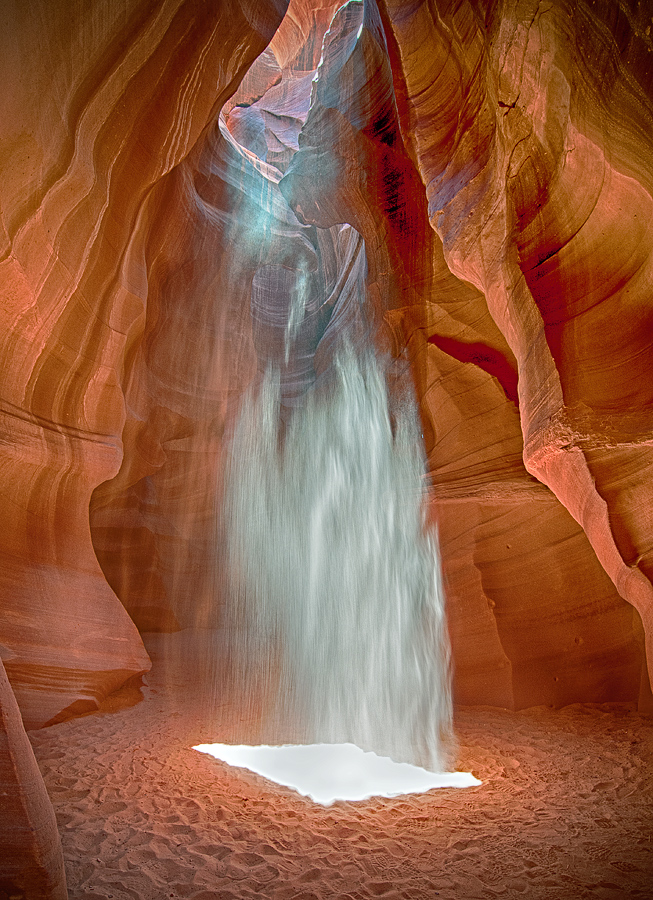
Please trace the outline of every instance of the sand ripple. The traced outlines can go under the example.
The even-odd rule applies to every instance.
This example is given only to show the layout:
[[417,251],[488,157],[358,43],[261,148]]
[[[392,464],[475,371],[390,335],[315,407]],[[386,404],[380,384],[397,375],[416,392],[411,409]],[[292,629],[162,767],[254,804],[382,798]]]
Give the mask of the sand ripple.
[[328,898],[403,900],[484,900],[497,897],[536,900],[619,900],[624,897],[649,897],[653,879],[653,721],[622,705],[574,706],[558,711],[541,708],[515,713],[486,708],[458,709],[459,766],[483,780],[481,788],[436,790],[424,795],[320,807],[289,791],[191,749],[193,744],[214,740],[244,740],[235,711],[223,706],[223,725],[207,734],[206,705],[184,677],[164,679],[162,665],[155,666],[141,704],[115,712],[91,715],[30,734],[55,808],[62,838],[71,900],[255,900],[322,900]]

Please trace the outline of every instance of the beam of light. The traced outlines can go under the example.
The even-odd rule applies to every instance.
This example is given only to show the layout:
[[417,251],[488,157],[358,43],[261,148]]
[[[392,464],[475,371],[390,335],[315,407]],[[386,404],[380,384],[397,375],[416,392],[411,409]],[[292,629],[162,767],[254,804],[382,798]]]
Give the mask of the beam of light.
[[232,590],[228,624],[240,681],[250,689],[255,714],[258,690],[271,697],[263,715],[272,722],[291,722],[305,744],[350,742],[396,760],[440,771],[448,768],[446,757],[452,717],[448,640],[437,536],[426,526],[423,502],[424,465],[416,405],[408,394],[391,414],[384,362],[372,352],[345,342],[336,354],[331,368],[332,384],[307,394],[302,407],[296,408],[282,438],[280,431],[281,386],[279,372],[269,369],[258,391],[243,399],[227,470],[224,512]]
[[407,763],[399,763],[371,752],[366,752],[351,743],[268,746],[231,745],[216,743],[196,745],[193,749],[210,755],[232,766],[245,768],[273,782],[291,788],[321,805],[330,806],[336,801],[358,801],[376,797],[393,798],[404,794],[421,793],[435,788],[448,787],[463,788],[482,784],[472,774],[463,772],[436,773]]

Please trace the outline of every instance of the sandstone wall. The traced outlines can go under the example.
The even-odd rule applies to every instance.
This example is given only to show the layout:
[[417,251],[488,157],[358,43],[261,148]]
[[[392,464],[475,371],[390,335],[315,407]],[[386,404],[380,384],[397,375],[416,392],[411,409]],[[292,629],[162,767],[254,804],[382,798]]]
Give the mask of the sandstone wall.
[[[615,4],[557,3],[548,8],[532,2],[475,3],[405,4],[386,2],[386,16],[396,44],[397,64],[404,86],[400,102],[402,128],[424,181],[431,224],[443,241],[445,259],[452,272],[478,287],[517,361],[519,416],[526,470],[548,486],[582,528],[617,593],[635,606],[643,621],[650,658],[653,614],[651,584],[651,402],[649,377],[653,336],[651,296],[652,261],[651,212],[653,59],[649,21],[641,8]],[[598,585],[587,593],[599,605],[607,589]],[[552,559],[549,565],[560,579],[560,568]],[[575,592],[573,574],[568,595]]]
[[142,340],[149,291],[144,243],[150,196],[159,182],[185,157],[274,32],[284,12],[284,3],[207,4],[185,0],[158,3],[117,1],[109,3],[3,3],[1,17],[2,112],[0,201],[2,378],[0,392],[3,438],[0,447],[4,522],[0,542],[3,612],[0,629],[6,668],[28,728],[91,708],[129,677],[147,670],[149,663],[136,628],[104,577],[91,544],[88,510],[93,489],[119,472],[126,416],[125,389],[131,358]]
[[0,793],[2,814],[0,818],[0,890],[5,897],[18,896],[31,900],[66,900],[67,894],[62,850],[54,813],[13,693],[0,658]]

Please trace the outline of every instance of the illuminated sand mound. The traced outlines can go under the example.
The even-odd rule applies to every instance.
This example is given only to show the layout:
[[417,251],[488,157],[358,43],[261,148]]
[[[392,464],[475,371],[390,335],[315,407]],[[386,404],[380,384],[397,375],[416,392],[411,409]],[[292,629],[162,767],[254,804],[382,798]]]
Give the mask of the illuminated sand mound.
[[324,806],[330,806],[337,800],[358,801],[376,797],[395,797],[403,794],[420,793],[436,788],[448,787],[463,788],[482,784],[472,774],[463,772],[435,773],[407,763],[399,763],[371,752],[365,752],[352,743],[269,746],[232,745],[216,743],[198,745],[193,748],[234,766],[246,768],[276,783],[290,788]]

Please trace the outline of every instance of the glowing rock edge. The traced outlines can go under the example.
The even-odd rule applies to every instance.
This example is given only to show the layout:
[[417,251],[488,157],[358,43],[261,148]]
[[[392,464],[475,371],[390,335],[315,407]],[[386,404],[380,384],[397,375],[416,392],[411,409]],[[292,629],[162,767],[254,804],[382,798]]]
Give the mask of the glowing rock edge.
[[352,743],[269,746],[232,745],[216,743],[198,745],[192,748],[234,766],[245,768],[278,784],[288,787],[324,806],[331,806],[336,800],[354,801],[365,800],[375,796],[389,798],[412,793],[421,793],[434,788],[449,787],[462,788],[483,784],[469,772],[434,773],[408,763],[399,763],[371,752],[365,752]]

